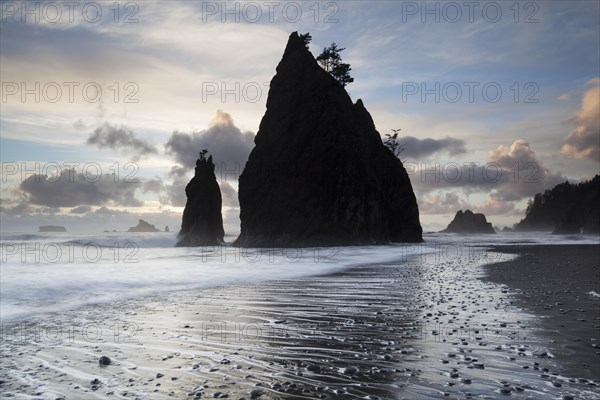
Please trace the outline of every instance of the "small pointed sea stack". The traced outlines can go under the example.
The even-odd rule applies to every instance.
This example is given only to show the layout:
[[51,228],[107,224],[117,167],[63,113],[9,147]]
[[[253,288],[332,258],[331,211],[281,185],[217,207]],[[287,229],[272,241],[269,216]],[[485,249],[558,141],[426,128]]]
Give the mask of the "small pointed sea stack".
[[182,225],[177,246],[182,247],[191,247],[207,245],[218,245],[223,243],[224,233],[221,210],[222,200],[219,186],[214,173],[215,166],[212,160],[212,156],[206,157],[206,151],[202,151],[196,163],[195,174],[186,187],[187,200],[182,219]]

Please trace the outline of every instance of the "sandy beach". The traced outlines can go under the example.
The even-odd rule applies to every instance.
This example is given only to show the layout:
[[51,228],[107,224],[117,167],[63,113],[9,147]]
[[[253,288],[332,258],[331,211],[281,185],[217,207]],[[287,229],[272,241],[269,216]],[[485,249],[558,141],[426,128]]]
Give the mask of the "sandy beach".
[[558,245],[554,246],[514,246],[494,247],[493,251],[519,255],[514,261],[486,266],[488,281],[509,285],[519,291],[514,298],[515,304],[533,312],[540,324],[538,334],[548,342],[552,354],[559,359],[561,368],[565,374],[579,378],[600,379],[600,247],[596,245],[579,245],[567,246]]
[[[487,270],[494,280],[498,269],[506,280],[508,268],[533,268],[531,273],[544,268],[522,261],[559,251],[559,247],[537,246],[521,259],[483,268],[486,263],[512,260],[516,256],[483,249],[459,255],[420,254],[402,263],[359,266],[325,276],[271,281],[248,285],[235,285],[142,298],[101,306],[91,306],[38,319],[4,324],[1,348],[1,389],[3,398],[78,399],[258,398],[265,399],[312,398],[357,398],[378,399],[476,398],[595,399],[600,393],[598,377],[593,376],[594,359],[589,354],[563,357],[539,320],[548,310],[527,307],[518,300],[524,290],[515,283],[515,289],[483,279]],[[568,254],[575,250],[578,260],[590,272],[598,246],[561,249]],[[568,349],[574,352],[595,353],[585,333],[577,334],[586,340]],[[597,300],[581,293],[577,308],[598,305]],[[598,324],[589,313],[569,312],[589,321],[585,326]],[[593,281],[582,267],[578,282]],[[110,357],[111,365],[99,366],[101,356]],[[565,330],[556,330],[556,336],[571,337]],[[576,359],[582,368],[570,368],[571,361]],[[571,308],[566,302],[557,308]]]

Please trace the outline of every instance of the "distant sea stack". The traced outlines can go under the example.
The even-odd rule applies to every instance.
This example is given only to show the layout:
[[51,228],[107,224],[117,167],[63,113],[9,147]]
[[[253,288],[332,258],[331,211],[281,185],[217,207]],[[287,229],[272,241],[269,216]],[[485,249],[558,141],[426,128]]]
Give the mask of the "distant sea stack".
[[422,234],[417,203],[408,175],[401,162],[383,143],[370,115],[359,98],[354,105],[343,86],[319,66],[301,38],[295,32],[290,35],[285,51],[270,85],[266,111],[255,139],[255,145],[239,181],[241,232],[235,244],[244,247],[296,247],[375,244],[394,242],[422,242]]
[[187,200],[182,219],[182,225],[177,246],[185,246],[190,247],[208,245],[218,245],[224,243],[224,232],[221,212],[222,200],[219,186],[214,173],[215,167],[211,156],[205,157],[206,152],[202,151],[196,163],[195,175],[185,188]]
[[57,226],[50,225],[46,226],[39,226],[39,233],[50,232],[67,232],[66,228],[63,226]]
[[556,234],[596,234],[600,233],[600,175],[596,175],[593,179],[576,184],[564,182],[542,193],[537,193],[529,203],[526,212],[526,216],[515,227],[515,231],[544,231]]
[[491,223],[487,222],[486,218],[484,214],[476,214],[469,210],[464,211],[459,210],[446,229],[441,232],[447,233],[471,233],[494,234],[496,233]]
[[141,219],[138,220],[138,225],[134,227],[129,228],[127,232],[159,232],[160,230],[158,229],[153,225]]

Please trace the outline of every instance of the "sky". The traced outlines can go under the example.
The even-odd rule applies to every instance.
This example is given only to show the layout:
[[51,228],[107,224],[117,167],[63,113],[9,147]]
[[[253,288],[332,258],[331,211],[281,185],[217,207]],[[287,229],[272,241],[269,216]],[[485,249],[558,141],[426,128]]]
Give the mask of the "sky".
[[311,32],[310,50],[315,57],[332,42],[345,49],[341,58],[351,65],[354,82],[346,87],[353,100],[362,99],[382,137],[398,129],[404,149],[401,155],[417,197],[424,231],[444,229],[460,208],[484,213],[495,226],[511,226],[522,218],[529,198],[564,181],[579,182],[600,173],[600,1],[498,1],[494,2],[308,1],[206,2],[202,1],[134,2],[110,1],[87,2],[1,2],[0,43],[1,96],[0,103],[0,152],[2,167],[0,198],[1,231],[5,232],[36,232],[39,225],[63,225],[71,232],[124,231],[142,218],[162,229],[179,230],[185,199],[184,187],[191,177],[198,152],[206,147],[214,157],[223,199],[223,215],[226,234],[239,234],[239,204],[237,200],[237,178],[243,169],[264,112],[270,83],[291,32]]

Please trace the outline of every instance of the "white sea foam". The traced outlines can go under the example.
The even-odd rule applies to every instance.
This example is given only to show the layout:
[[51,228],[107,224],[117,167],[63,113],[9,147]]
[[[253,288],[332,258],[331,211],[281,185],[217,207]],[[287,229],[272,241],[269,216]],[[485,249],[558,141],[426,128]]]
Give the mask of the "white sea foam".
[[108,234],[98,237],[79,235],[34,235],[30,237],[5,234],[2,238],[1,294],[0,309],[3,322],[51,312],[58,312],[89,304],[111,302],[169,291],[176,291],[279,279],[287,279],[336,272],[355,265],[371,263],[386,263],[407,258],[408,254],[432,252],[436,251],[420,245],[289,249],[242,249],[230,247],[175,248],[175,234]]
[[90,304],[112,302],[164,292],[266,281],[276,279],[291,279],[337,272],[356,265],[407,261],[411,257],[429,257],[433,254],[447,258],[463,255],[466,250],[478,257],[483,255],[482,262],[493,262],[478,245],[536,243],[540,244],[599,243],[598,237],[511,234],[459,236],[448,234],[428,234],[424,244],[379,246],[361,246],[333,248],[283,249],[239,249],[230,247],[180,248],[173,247],[176,241],[175,233],[126,234],[120,233],[109,233],[98,236],[61,234],[3,234],[0,241],[1,258],[0,311],[2,321],[10,321],[36,315],[67,310]]

